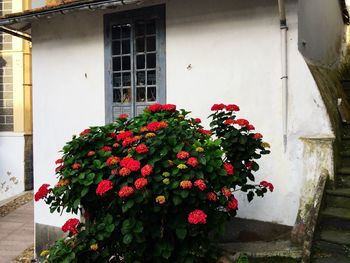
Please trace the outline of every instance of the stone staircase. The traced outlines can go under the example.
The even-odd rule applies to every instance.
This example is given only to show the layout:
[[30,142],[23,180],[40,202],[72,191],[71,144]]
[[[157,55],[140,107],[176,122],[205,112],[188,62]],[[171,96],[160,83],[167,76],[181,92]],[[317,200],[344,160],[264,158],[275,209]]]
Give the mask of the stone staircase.
[[[313,250],[313,258],[312,262],[328,262],[341,263],[350,262],[350,132],[343,134],[340,152],[340,167],[337,171],[335,177],[335,184],[331,186],[328,186],[324,196],[324,202],[322,210],[320,212],[319,223],[315,235]],[[350,130],[348,127],[345,131]]]

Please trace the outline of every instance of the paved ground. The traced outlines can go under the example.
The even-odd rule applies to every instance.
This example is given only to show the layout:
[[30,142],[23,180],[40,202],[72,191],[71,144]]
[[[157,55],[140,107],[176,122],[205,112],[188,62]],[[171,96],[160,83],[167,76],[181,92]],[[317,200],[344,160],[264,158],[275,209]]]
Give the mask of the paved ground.
[[10,263],[12,259],[16,258],[20,254],[34,243],[34,214],[33,201],[32,201],[18,208],[14,211],[3,217],[0,217],[0,263]]

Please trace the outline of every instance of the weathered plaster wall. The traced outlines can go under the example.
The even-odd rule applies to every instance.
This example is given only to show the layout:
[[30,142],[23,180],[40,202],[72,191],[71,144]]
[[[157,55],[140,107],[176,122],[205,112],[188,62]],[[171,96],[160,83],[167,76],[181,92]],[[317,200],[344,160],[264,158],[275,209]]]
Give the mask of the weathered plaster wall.
[[22,133],[2,132],[0,135],[0,201],[11,197],[19,194],[24,191],[24,137]]
[[[286,225],[293,225],[297,215],[302,186],[305,180],[304,165],[308,160],[303,159],[303,144],[298,137],[320,134],[332,135],[331,126],[323,103],[315,83],[297,47],[297,1],[288,1],[287,14],[290,28],[288,32],[289,88],[288,146],[285,153],[283,146],[281,77],[280,60],[280,35],[277,2],[273,0],[257,0],[251,1],[229,0],[216,1],[206,0],[167,0],[166,5],[166,53],[167,75],[167,101],[192,110],[193,114],[205,120],[213,103],[237,103],[241,108],[240,116],[249,119],[265,137],[272,147],[272,154],[260,160],[261,170],[256,176],[258,182],[265,179],[273,182],[276,188],[275,192],[249,205],[245,197],[240,196],[239,217],[282,223]],[[104,68],[103,17],[101,12],[70,14],[33,25],[33,94],[34,116],[34,158],[35,190],[43,183],[55,183],[54,162],[59,156],[58,151],[71,136],[88,126],[103,124],[105,115],[104,108]],[[35,205],[35,221],[40,224],[61,226],[65,218],[50,215],[46,206],[41,202]]]

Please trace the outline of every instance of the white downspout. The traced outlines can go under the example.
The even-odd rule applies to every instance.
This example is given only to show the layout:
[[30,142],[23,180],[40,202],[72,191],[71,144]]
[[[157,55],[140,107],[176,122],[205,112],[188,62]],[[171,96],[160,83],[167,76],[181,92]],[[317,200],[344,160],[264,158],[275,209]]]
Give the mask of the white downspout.
[[288,57],[287,50],[288,52],[287,45],[287,33],[288,29],[286,17],[285,6],[285,0],[278,0],[279,11],[280,21],[281,45],[281,71],[282,77],[281,75],[282,85],[282,116],[283,140],[284,150],[286,153],[287,146],[288,114]]

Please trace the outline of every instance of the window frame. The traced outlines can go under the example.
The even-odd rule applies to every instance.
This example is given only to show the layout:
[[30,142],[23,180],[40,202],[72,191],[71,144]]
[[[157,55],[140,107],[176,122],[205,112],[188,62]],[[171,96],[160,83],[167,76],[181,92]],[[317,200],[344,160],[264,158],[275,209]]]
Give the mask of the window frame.
[[[134,10],[108,14],[104,16],[104,47],[105,55],[104,53],[105,61],[105,119],[106,123],[113,122],[113,89],[112,48],[112,36],[111,31],[112,25],[117,24],[131,23],[134,24],[138,20],[156,19],[156,45],[157,55],[156,60],[158,63],[156,68],[157,84],[157,103],[166,103],[166,75],[165,42],[165,5],[158,5],[156,6],[142,8]],[[131,110],[132,118],[136,113],[136,87],[135,83],[136,81],[135,58],[133,54],[131,64],[131,87],[132,97]],[[133,48],[135,44],[133,35],[131,36]]]

